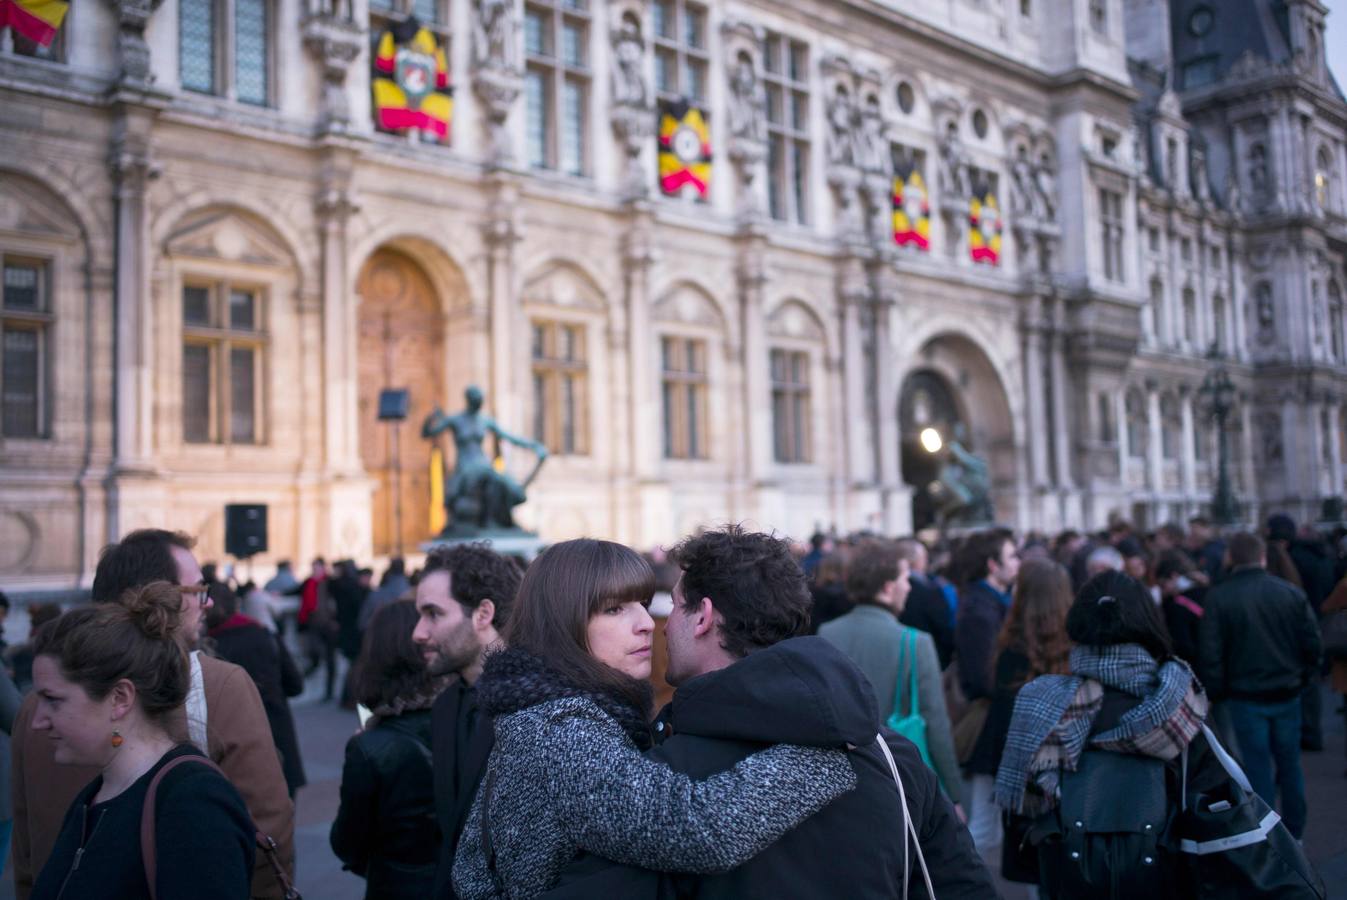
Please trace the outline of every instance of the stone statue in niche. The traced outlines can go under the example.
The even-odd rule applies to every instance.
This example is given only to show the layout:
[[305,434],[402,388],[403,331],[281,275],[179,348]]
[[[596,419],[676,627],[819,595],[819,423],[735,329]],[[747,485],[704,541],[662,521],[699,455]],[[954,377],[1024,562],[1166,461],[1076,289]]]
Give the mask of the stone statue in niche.
[[849,93],[845,87],[838,85],[827,111],[829,128],[826,147],[827,159],[830,166],[852,166],[858,163],[857,155],[856,112]]
[[1265,147],[1261,143],[1252,145],[1249,152],[1248,175],[1251,192],[1254,202],[1261,206],[1267,203],[1269,193],[1270,181]]
[[1055,162],[1049,154],[1045,153],[1040,156],[1039,162],[1034,171],[1035,195],[1035,208],[1041,221],[1045,223],[1056,223],[1058,200]]
[[1206,154],[1204,149],[1195,145],[1190,148],[1190,185],[1192,193],[1200,202],[1207,203],[1211,200]]
[[504,70],[514,70],[517,66],[515,43],[516,26],[514,0],[477,0],[477,14],[474,25],[474,61],[479,68]]
[[872,94],[867,97],[861,112],[857,135],[858,163],[862,169],[868,172],[884,172],[888,161],[887,144],[884,135],[884,124],[878,98]]
[[1275,311],[1271,288],[1268,283],[1262,282],[1255,289],[1255,312],[1259,341],[1268,342],[1275,339],[1276,333]]
[[645,48],[638,24],[631,16],[625,16],[620,27],[614,32],[612,60],[612,88],[614,105],[643,108],[647,105],[648,97],[644,71]]
[[1243,199],[1238,176],[1233,168],[1228,171],[1224,186],[1224,203],[1226,210],[1232,213],[1239,213],[1242,209]]
[[732,137],[743,141],[766,142],[766,103],[765,90],[758,78],[752,58],[745,52],[741,52],[736,59],[733,73],[730,80],[729,115],[729,129]]
[[1027,221],[1038,219],[1040,211],[1038,207],[1036,179],[1026,149],[1021,146],[1017,151],[1015,158],[1010,168],[1009,186],[1010,190],[1010,210],[1017,220]]
[[958,126],[956,122],[950,122],[939,144],[938,165],[937,173],[939,186],[943,198],[956,200],[965,199],[970,195],[968,160],[958,134]]
[[1281,419],[1276,413],[1268,412],[1259,417],[1259,430],[1263,461],[1269,464],[1282,462],[1284,458],[1284,450]]

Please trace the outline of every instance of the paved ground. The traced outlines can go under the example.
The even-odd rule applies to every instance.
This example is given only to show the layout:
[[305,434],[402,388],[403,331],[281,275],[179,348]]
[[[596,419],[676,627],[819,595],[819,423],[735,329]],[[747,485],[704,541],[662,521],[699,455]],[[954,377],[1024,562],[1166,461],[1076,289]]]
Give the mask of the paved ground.
[[[299,793],[297,826],[298,886],[305,897],[315,900],[359,900],[363,895],[363,880],[341,869],[328,844],[328,832],[337,808],[344,745],[357,726],[355,714],[342,710],[334,704],[322,702],[314,692],[318,682],[310,682],[310,691],[293,704],[310,784]],[[1325,752],[1304,755],[1310,818],[1305,843],[1310,856],[1323,875],[1333,899],[1347,900],[1347,778],[1343,778],[1347,763],[1344,748],[1344,719],[1338,711],[1342,698],[1325,693],[1325,721],[1328,745]],[[14,896],[8,876],[0,886],[0,900],[8,900]]]

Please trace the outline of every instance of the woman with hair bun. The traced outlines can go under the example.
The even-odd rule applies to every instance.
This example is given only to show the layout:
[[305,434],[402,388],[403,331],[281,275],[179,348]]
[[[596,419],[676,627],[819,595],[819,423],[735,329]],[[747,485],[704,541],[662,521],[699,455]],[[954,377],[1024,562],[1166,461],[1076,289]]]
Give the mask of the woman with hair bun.
[[[57,764],[96,766],[102,771],[77,797],[66,814],[56,845],[36,880],[31,900],[140,900],[146,898],[209,900],[241,900],[248,897],[253,868],[255,832],[248,811],[236,790],[196,747],[179,741],[169,732],[169,720],[186,700],[190,679],[187,651],[178,638],[180,610],[183,588],[162,581],[132,590],[120,603],[88,606],[70,612],[43,627],[34,640],[34,687],[38,700],[31,727],[52,739]],[[149,789],[158,772],[180,757],[199,758],[203,762],[175,765],[156,786],[154,808],[149,815],[154,837],[153,854],[141,842],[142,817]]]

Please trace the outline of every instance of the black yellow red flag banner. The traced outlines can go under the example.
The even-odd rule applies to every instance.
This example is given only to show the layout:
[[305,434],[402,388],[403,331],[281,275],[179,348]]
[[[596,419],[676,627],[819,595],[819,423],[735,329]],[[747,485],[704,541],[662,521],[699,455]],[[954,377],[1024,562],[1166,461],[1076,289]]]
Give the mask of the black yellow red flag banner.
[[379,39],[372,64],[372,88],[375,120],[380,130],[403,132],[415,128],[435,135],[442,144],[449,140],[453,104],[445,55],[432,32],[412,17],[384,30]]
[[706,111],[689,103],[685,98],[677,101],[661,101],[659,105],[660,124],[658,138],[659,144],[658,163],[661,192],[675,197],[689,188],[698,197],[704,199],[708,196],[712,154]]
[[0,32],[8,27],[18,34],[42,46],[49,46],[56,35],[70,5],[62,0],[0,0]]
[[901,157],[895,155],[892,191],[892,226],[894,243],[900,246],[911,246],[927,252],[930,245],[930,210],[929,195],[921,168],[913,155],[906,154]]
[[1002,235],[1003,225],[993,184],[990,179],[985,177],[974,181],[973,195],[969,202],[969,251],[972,261],[998,266],[1002,245]]

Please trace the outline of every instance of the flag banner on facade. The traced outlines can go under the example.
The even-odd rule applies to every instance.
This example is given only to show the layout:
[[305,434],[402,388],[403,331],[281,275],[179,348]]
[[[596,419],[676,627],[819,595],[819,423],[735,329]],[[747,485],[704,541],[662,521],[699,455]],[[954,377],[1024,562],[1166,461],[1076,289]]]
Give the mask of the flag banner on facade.
[[376,123],[381,130],[396,132],[418,129],[436,135],[441,143],[449,142],[453,103],[445,56],[433,33],[411,17],[384,30],[379,40],[372,66],[372,90]]
[[70,4],[61,0],[0,0],[0,31],[7,27],[23,37],[41,46],[49,46],[55,37],[68,10]]
[[442,452],[439,447],[435,447],[431,450],[429,480],[430,495],[429,514],[429,533],[436,536],[445,529],[447,521],[447,513],[443,505],[444,464]]
[[704,199],[708,196],[712,154],[706,112],[683,99],[674,102],[661,101],[659,105],[660,122],[658,159],[660,186],[665,195],[678,196],[688,187],[700,198]]
[[929,197],[921,167],[915,153],[894,153],[894,176],[892,188],[892,225],[894,242],[899,246],[912,246],[924,252],[930,249],[930,210]]
[[969,219],[969,251],[971,259],[975,262],[998,265],[1002,246],[1002,222],[994,184],[990,179],[985,177],[980,180],[975,179],[973,194],[970,200]]

